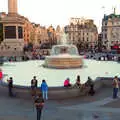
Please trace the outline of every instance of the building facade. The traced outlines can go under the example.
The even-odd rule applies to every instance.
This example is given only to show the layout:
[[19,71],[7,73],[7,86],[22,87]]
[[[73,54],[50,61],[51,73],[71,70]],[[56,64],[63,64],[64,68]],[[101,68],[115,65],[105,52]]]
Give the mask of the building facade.
[[50,48],[52,48],[52,46],[57,44],[56,30],[55,29],[51,24],[47,29],[48,37],[49,45],[50,43]]
[[47,28],[43,26],[40,26],[40,44],[44,43],[48,43],[49,41],[47,30]]
[[2,24],[3,30],[3,41],[1,43],[1,50],[12,51],[21,51],[23,50],[24,42],[24,38],[23,34],[24,30],[24,24],[23,17],[18,14],[17,9],[17,0],[8,0],[8,14],[4,14],[2,13],[1,15],[0,24]]
[[24,18],[24,43],[27,44],[30,42],[31,42],[31,34],[34,33],[34,29],[32,24],[31,23],[28,19],[24,17],[23,20]]
[[69,39],[69,44],[73,44],[78,45],[83,49],[91,47],[94,48],[94,47],[97,43],[98,37],[98,33],[96,25],[95,25],[93,20],[89,19],[79,18],[71,18],[70,23],[69,25],[65,26],[65,32],[68,33]]
[[[3,23],[0,22],[0,44],[3,40]],[[8,15],[4,12],[0,12],[0,20],[1,22],[2,18],[6,17]]]
[[52,45],[57,44],[57,40],[56,33],[55,29],[51,26],[49,28],[43,27],[45,26],[40,26],[40,24],[31,23],[28,18],[25,17],[18,14],[17,5],[17,0],[8,0],[8,14],[7,14],[3,12],[0,13],[0,49],[3,50],[20,51],[22,52],[25,45],[27,46],[30,43],[32,43],[33,46],[38,46],[38,47],[42,45],[43,44],[47,44],[47,45],[52,47]]
[[7,45],[7,48],[9,48],[9,50],[14,50],[14,49],[18,50],[22,50],[25,43],[26,44],[31,43],[37,45],[38,45],[43,42],[48,40],[48,36],[47,29],[45,27],[38,25],[40,24],[31,23],[26,17],[22,16],[17,13],[17,0],[8,0],[8,14],[4,13],[6,12],[1,12],[0,15],[0,44],[1,44],[0,48],[2,48],[2,50],[5,50]]
[[103,45],[105,46],[106,50],[111,51],[114,47],[115,46],[119,47],[120,45],[120,15],[118,15],[114,13],[109,15],[104,15],[104,18],[102,20],[102,37]]

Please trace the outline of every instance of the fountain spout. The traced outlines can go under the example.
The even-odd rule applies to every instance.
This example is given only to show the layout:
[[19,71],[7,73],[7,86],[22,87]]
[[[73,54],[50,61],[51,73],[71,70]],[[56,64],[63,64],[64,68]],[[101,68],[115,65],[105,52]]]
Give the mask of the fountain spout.
[[68,34],[67,34],[64,32],[62,32],[61,35],[61,45],[69,44],[68,43]]

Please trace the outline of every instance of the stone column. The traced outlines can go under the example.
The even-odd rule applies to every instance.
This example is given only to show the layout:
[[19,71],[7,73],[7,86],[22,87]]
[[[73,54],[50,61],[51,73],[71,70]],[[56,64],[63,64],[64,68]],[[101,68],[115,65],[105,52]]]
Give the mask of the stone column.
[[17,14],[17,0],[8,0],[8,14]]
[[18,25],[16,25],[16,40],[18,40]]

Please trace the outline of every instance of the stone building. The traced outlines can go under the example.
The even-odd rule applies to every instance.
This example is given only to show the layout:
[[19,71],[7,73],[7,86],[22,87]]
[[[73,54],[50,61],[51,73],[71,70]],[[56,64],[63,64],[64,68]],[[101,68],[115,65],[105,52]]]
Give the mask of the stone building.
[[23,32],[24,36],[24,43],[27,44],[30,42],[31,42],[31,34],[34,33],[34,29],[32,24],[28,19],[24,17],[23,20],[24,18],[24,34]]
[[36,45],[40,45],[39,44],[48,40],[48,36],[47,29],[45,27],[38,25],[40,24],[31,23],[28,18],[25,17],[18,14],[17,9],[17,0],[8,0],[8,14],[7,14],[3,12],[0,13],[0,38],[1,48],[6,49],[7,46],[9,49],[10,50],[14,50],[14,49],[22,51],[24,46],[24,44],[32,43]]
[[98,33],[96,25],[95,25],[93,20],[92,19],[76,18],[71,18],[70,23],[69,25],[65,26],[65,32],[68,33],[69,39],[69,44],[73,44],[77,45],[82,44],[78,47],[83,47],[81,48],[85,49],[85,46],[94,48],[94,47],[97,43],[98,37]]
[[103,45],[105,46],[106,50],[111,51],[114,46],[117,46],[119,49],[120,45],[120,15],[115,14],[115,12],[109,15],[104,15],[104,18],[102,20],[102,37]]
[[21,53],[23,52],[23,48],[27,46],[29,43],[36,47],[38,46],[39,47],[45,44],[47,45],[46,48],[49,48],[53,46],[51,45],[57,44],[57,40],[56,33],[55,29],[51,26],[48,28],[45,27],[40,25],[40,24],[31,23],[28,18],[25,17],[18,14],[17,9],[17,0],[8,0],[8,14],[7,14],[3,12],[0,13],[0,54],[4,55],[4,53],[9,53],[10,57],[12,55],[14,54],[10,54],[16,51],[16,55],[19,51]]
[[0,23],[2,24],[3,30],[3,40],[1,44],[1,50],[5,49],[6,50],[11,51],[9,50],[14,51],[21,51],[23,50],[24,42],[24,38],[23,34],[24,30],[24,22],[23,17],[18,14],[17,9],[17,0],[8,0],[8,14],[4,15],[6,14],[2,15],[4,14],[1,15]]
[[57,40],[55,28],[51,25],[51,27],[50,25],[47,29],[48,36],[48,40],[50,45],[50,47],[53,47],[51,46],[57,44]]
[[36,46],[37,46],[42,43],[47,41],[48,39],[47,29],[43,26],[40,26],[40,24],[32,23],[27,19],[26,18],[24,25],[24,42],[27,43],[31,43]]
[[44,43],[48,43],[49,41],[48,40],[49,38],[48,37],[47,28],[43,26],[40,26],[40,44]]
[[[3,40],[3,24],[4,23],[0,22],[0,44]],[[4,12],[0,12],[0,21],[5,17],[8,15]]]

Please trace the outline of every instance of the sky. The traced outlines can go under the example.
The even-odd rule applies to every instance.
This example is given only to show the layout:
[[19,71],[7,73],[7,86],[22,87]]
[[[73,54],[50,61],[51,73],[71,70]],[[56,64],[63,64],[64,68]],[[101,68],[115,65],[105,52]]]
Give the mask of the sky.
[[[18,0],[18,13],[26,17],[32,22],[34,22],[43,26],[49,27],[47,26],[53,25],[53,27],[57,27],[55,26],[59,25],[62,27],[69,24],[70,18],[73,17],[83,17],[87,19],[93,19],[95,24],[96,24],[99,31],[100,33],[101,23],[102,19],[104,14],[108,14],[106,15],[113,13],[113,9],[115,6],[116,10],[116,14],[120,14],[120,1],[118,0]],[[4,12],[8,13],[8,0],[0,0],[0,12]]]

